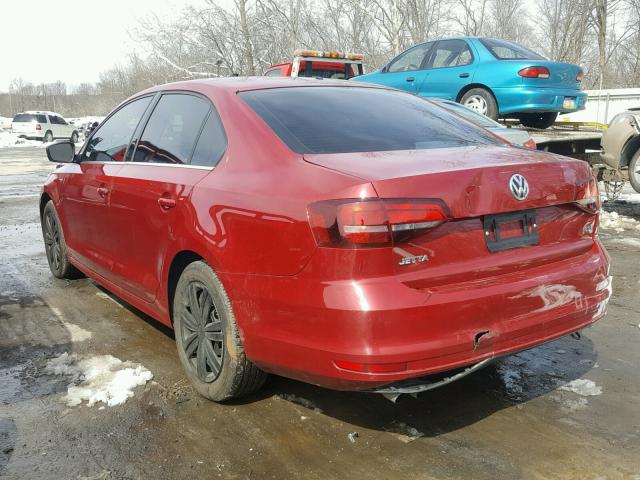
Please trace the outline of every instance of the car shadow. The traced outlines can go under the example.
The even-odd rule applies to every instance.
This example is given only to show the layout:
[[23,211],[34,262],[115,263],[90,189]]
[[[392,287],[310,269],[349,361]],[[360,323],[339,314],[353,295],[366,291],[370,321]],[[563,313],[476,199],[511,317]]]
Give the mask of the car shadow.
[[567,336],[518,354],[498,359],[492,364],[462,379],[445,386],[413,396],[403,395],[394,403],[379,394],[371,393],[334,391],[272,375],[266,386],[255,395],[233,403],[238,405],[277,395],[282,398],[311,409],[319,409],[324,414],[357,427],[405,434],[407,425],[416,429],[424,436],[433,437],[471,425],[503,409],[527,402],[535,398],[549,394],[568,382],[580,378],[596,364],[597,356],[593,344],[587,336],[583,335],[580,340]]

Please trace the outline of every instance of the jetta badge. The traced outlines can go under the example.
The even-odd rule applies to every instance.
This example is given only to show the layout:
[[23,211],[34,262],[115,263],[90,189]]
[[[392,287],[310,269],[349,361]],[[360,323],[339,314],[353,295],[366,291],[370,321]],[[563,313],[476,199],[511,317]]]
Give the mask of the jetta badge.
[[521,174],[515,174],[510,177],[509,183],[509,187],[514,198],[520,201],[525,200],[527,197],[529,192],[529,188],[527,180]]

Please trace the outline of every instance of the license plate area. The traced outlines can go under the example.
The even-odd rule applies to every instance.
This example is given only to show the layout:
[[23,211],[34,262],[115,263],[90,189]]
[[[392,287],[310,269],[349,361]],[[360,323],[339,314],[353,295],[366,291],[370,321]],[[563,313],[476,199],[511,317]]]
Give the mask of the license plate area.
[[563,109],[575,109],[576,107],[576,98],[574,97],[564,97],[563,102]]
[[483,225],[485,238],[488,249],[492,253],[525,246],[539,244],[539,238],[535,216],[535,210],[528,210],[524,211],[484,216]]

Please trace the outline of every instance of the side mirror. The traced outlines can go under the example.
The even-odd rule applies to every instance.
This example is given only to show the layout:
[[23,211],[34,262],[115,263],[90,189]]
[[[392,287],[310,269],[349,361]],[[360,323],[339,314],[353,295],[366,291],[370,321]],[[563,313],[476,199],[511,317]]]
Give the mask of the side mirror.
[[70,141],[62,141],[49,145],[46,149],[47,156],[49,161],[59,163],[73,163],[75,156],[75,145]]

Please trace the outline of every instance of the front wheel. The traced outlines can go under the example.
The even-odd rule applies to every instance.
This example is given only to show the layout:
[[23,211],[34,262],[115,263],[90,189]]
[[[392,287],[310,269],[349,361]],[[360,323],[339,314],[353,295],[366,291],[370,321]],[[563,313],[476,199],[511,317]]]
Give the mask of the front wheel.
[[53,135],[51,131],[47,131],[44,136],[43,138],[43,142],[46,143],[51,143],[53,140]]
[[520,121],[523,126],[530,128],[541,129],[545,129],[553,125],[557,119],[558,113],[556,112],[545,112],[541,113],[520,114]]
[[460,100],[460,103],[473,110],[494,120],[498,120],[498,105],[492,93],[483,88],[473,88],[465,93]]
[[72,279],[81,276],[80,272],[69,262],[67,248],[59,218],[54,205],[52,201],[49,201],[44,208],[42,216],[42,229],[45,246],[45,251],[50,269],[53,275],[58,278]]
[[229,299],[220,280],[210,267],[204,261],[197,261],[187,266],[178,281],[173,303],[173,315],[175,336],[179,358],[191,382],[199,393],[209,399],[219,402],[247,395],[256,391],[264,384],[267,375],[246,358]]
[[629,164],[628,174],[630,183],[632,187],[636,192],[640,193],[640,149],[634,155],[631,160]]

